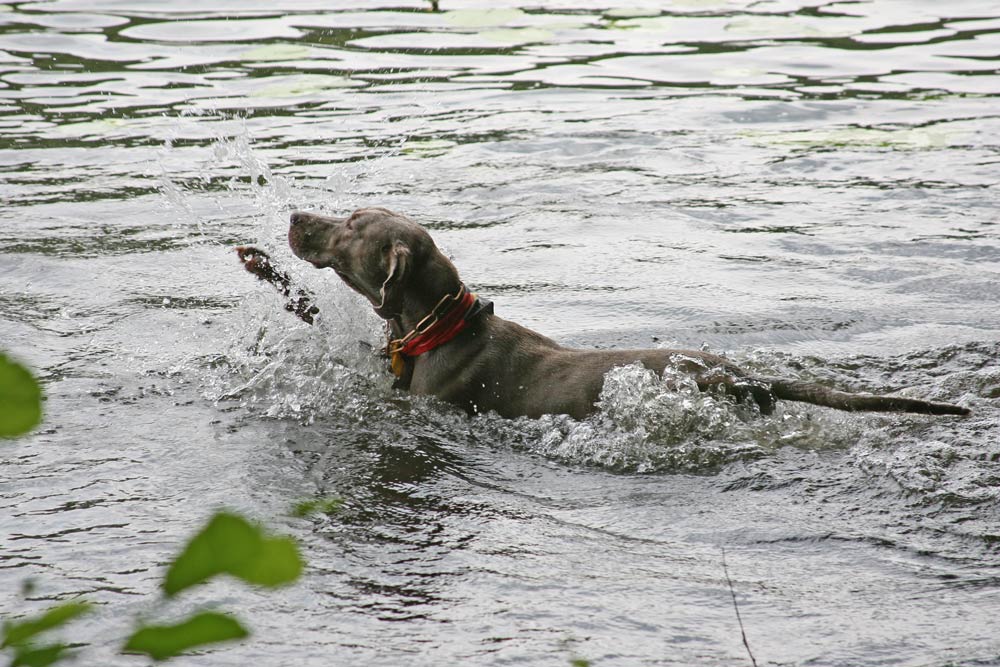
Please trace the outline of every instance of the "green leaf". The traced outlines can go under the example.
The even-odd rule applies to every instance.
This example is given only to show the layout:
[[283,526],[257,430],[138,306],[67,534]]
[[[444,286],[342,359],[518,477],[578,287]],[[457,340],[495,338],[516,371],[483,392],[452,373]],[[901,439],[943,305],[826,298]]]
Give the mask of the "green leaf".
[[221,512],[213,517],[202,531],[197,534],[169,567],[163,585],[166,595],[173,596],[185,589],[203,582],[219,574],[227,573],[248,583],[270,587],[291,583],[301,574],[302,562],[295,544],[290,538],[272,538],[265,536],[261,529],[237,515]]
[[16,653],[9,667],[47,667],[64,658],[69,647],[64,644],[53,644],[38,648],[28,647],[21,647]]
[[127,653],[143,653],[158,661],[174,657],[193,648],[215,643],[244,639],[250,634],[236,619],[225,614],[214,612],[202,612],[178,624],[172,625],[148,626],[141,628],[128,639],[123,651]]
[[42,632],[61,626],[77,617],[87,613],[92,605],[87,602],[71,602],[51,608],[40,616],[16,622],[6,621],[3,628],[3,641],[0,648],[11,646],[24,646],[33,638]]
[[263,540],[256,558],[247,558],[229,572],[229,573],[249,583],[269,587],[277,587],[296,580],[301,575],[302,565],[295,542],[290,538],[274,538]]
[[0,438],[21,435],[33,429],[41,420],[41,391],[38,384],[27,369],[0,353]]
[[339,510],[343,504],[343,499],[336,497],[322,497],[300,501],[295,504],[291,511],[291,515],[297,518],[303,518],[315,514],[331,514]]
[[187,588],[203,582],[219,574],[227,572],[235,567],[240,559],[259,552],[262,539],[260,532],[240,517],[226,513],[217,513],[209,522],[188,544],[182,552],[172,563],[168,569],[163,585],[166,595],[171,596]]

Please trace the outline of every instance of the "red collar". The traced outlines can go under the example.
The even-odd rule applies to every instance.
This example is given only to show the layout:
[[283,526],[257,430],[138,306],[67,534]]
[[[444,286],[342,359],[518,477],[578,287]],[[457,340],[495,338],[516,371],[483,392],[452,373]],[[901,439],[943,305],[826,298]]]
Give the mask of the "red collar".
[[480,301],[475,294],[469,292],[463,283],[456,294],[443,297],[431,312],[409,332],[401,338],[389,341],[387,348],[391,358],[393,372],[399,377],[403,372],[406,358],[416,357],[449,342],[465,329],[474,317],[484,310],[492,310],[492,303]]

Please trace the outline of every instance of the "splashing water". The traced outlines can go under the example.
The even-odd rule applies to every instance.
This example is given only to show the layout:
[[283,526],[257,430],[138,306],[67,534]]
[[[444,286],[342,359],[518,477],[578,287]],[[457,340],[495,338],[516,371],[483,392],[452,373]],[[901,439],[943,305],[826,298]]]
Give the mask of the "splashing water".
[[[226,192],[245,199],[250,194],[256,236],[297,283],[311,289],[321,314],[312,328],[298,322],[284,311],[282,301],[266,284],[253,297],[240,302],[228,331],[231,341],[215,375],[205,380],[203,394],[214,401],[234,401],[260,417],[295,420],[304,424],[362,419],[364,415],[386,411],[388,419],[403,417],[393,411],[415,409],[415,416],[433,428],[452,428],[454,410],[434,400],[413,402],[391,389],[391,378],[377,352],[382,343],[381,323],[362,300],[328,272],[317,272],[294,259],[284,242],[288,204],[304,193],[292,179],[276,177],[263,155],[255,149],[248,129],[242,121],[238,132],[215,139],[210,160],[214,168],[235,163],[238,174],[227,181]],[[721,394],[701,391],[691,376],[668,367],[661,376],[635,363],[608,372],[595,415],[581,421],[557,414],[536,419],[502,420],[494,415],[472,420],[471,428],[498,444],[527,450],[563,462],[596,466],[613,471],[647,473],[669,471],[708,472],[731,461],[757,459],[785,444],[806,448],[840,446],[853,440],[859,423],[831,416],[828,410],[782,406],[771,417],[762,417],[755,406],[739,403]],[[357,189],[358,180],[377,173],[380,160],[340,165],[325,183],[337,189],[332,201],[341,203],[345,194]],[[184,184],[164,174],[162,189],[169,204],[194,217]],[[775,361],[756,354],[747,362],[768,367]]]
[[850,441],[854,433],[850,423],[826,411],[796,406],[780,406],[772,416],[762,417],[754,405],[736,402],[720,393],[700,391],[692,376],[668,367],[662,376],[637,364],[612,369],[607,375],[596,414],[582,422],[563,416],[546,416],[537,421],[538,439],[535,451],[563,461],[604,467],[615,471],[644,473],[670,471],[707,472],[729,461],[758,458],[782,446],[793,445],[803,448],[841,446]]

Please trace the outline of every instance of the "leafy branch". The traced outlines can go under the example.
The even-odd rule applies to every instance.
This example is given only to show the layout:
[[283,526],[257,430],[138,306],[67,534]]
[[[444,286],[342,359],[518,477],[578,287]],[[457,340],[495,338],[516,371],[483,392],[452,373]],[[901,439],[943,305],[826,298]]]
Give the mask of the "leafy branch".
[[[236,514],[222,511],[212,516],[205,526],[194,535],[168,567],[160,587],[167,599],[224,573],[251,585],[273,588],[292,583],[301,575],[303,564],[297,545],[291,538],[270,536],[259,526]],[[157,662],[170,659],[198,647],[248,638],[251,634],[234,616],[214,611],[201,611],[174,625],[141,625],[126,641],[122,652],[145,654]],[[46,667],[72,656],[69,644],[42,641],[41,636],[66,625],[89,612],[93,606],[89,601],[80,600],[57,605],[36,616],[3,620],[0,649],[13,655],[9,667]],[[0,353],[0,438],[14,437],[29,432],[41,421],[42,392],[37,382],[27,369]],[[303,516],[317,510],[335,510],[336,499],[327,499],[314,506],[304,502],[295,508],[296,513]]]

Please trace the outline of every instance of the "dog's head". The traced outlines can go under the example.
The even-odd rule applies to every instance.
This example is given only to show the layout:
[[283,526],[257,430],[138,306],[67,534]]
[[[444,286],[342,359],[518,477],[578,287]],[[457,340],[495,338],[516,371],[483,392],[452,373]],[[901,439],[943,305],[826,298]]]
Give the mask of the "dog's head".
[[332,268],[346,284],[370,301],[379,315],[386,320],[400,315],[409,291],[433,288],[427,282],[437,271],[424,271],[425,266],[447,266],[457,282],[457,272],[438,250],[426,230],[406,217],[383,208],[361,208],[346,218],[329,217],[305,212],[292,212],[288,235],[289,245],[296,256],[311,263],[318,268]]

